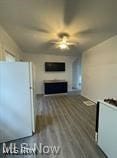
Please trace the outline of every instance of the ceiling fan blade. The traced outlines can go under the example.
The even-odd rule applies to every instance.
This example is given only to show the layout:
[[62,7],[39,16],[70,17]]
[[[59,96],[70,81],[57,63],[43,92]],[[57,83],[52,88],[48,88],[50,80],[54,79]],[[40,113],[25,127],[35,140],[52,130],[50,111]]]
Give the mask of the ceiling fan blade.
[[64,0],[64,21],[66,25],[70,25],[74,19],[77,15],[77,14],[79,11],[79,7],[80,5],[79,4],[81,0]]
[[70,43],[69,46],[72,47],[78,47],[79,45],[78,41],[77,43]]
[[36,26],[33,25],[26,25],[24,24],[21,26],[27,30],[32,31],[39,32],[47,34],[50,33],[50,30],[45,28],[50,28],[45,26],[44,27],[40,26],[42,27],[38,26],[34,25]]
[[76,32],[74,35],[77,36],[84,36],[89,35],[102,34],[110,33],[117,32],[117,29],[108,27],[109,28],[92,28],[81,31]]
[[88,30],[84,30],[79,32],[79,31],[75,33],[75,36],[80,36],[93,34],[98,33],[96,32],[100,30],[94,29],[86,29]]
[[49,50],[53,47],[53,44],[49,41],[47,42],[42,43],[44,44],[39,45],[39,49],[40,51]]
[[39,32],[48,34],[49,32],[50,34],[50,31],[46,29],[37,27],[35,27],[34,26],[30,28],[31,30]]
[[52,40],[51,40],[48,42],[55,44],[60,42],[60,40],[54,39]]
[[19,25],[21,24],[16,24],[16,27],[24,30],[24,31],[35,32],[48,34],[52,32],[52,29],[47,25],[42,26],[38,26],[36,23],[36,25],[30,24],[23,24]]

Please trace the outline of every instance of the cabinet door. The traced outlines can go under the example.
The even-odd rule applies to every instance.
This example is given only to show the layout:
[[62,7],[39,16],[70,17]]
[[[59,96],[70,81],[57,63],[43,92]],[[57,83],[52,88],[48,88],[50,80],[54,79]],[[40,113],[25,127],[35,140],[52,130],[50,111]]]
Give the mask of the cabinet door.
[[109,158],[117,158],[117,112],[116,110],[101,103],[100,105],[99,120],[98,138],[98,144],[105,153]]

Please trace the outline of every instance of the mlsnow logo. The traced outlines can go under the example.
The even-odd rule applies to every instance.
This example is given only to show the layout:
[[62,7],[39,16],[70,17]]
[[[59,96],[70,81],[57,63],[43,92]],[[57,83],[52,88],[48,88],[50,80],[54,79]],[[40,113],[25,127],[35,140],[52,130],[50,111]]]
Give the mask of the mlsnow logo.
[[4,142],[3,144],[3,154],[11,154],[16,155],[14,154],[19,155],[29,155],[34,154],[32,155],[37,154],[39,154],[37,153],[44,155],[58,155],[60,152],[60,147],[58,146],[53,145],[55,146],[42,145],[44,144],[40,143],[38,146],[36,143],[32,144],[24,143],[20,144],[20,145],[19,149],[16,143],[10,143],[8,147]]
[[19,151],[16,145],[16,143],[10,143],[9,147],[8,145],[7,147],[5,143],[3,143],[3,154],[18,154]]

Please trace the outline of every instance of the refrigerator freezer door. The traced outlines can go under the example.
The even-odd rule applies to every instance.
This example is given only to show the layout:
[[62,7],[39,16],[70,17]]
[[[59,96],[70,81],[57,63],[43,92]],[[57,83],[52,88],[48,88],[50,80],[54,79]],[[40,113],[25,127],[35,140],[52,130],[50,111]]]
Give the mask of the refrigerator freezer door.
[[1,62],[0,65],[0,142],[4,142],[20,138],[32,135],[32,108],[30,100],[30,88],[29,90],[30,84],[30,80],[29,76],[30,74],[29,67],[29,63],[27,62],[15,62],[9,63]]

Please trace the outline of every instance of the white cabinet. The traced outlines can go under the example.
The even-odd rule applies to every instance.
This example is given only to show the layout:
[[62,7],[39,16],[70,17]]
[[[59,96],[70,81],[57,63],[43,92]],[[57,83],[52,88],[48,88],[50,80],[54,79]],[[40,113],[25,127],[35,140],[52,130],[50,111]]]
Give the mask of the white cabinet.
[[114,106],[104,102],[100,102],[99,111],[99,119],[98,136],[98,144],[100,147],[105,153],[108,157],[109,158],[117,158],[117,107]]

